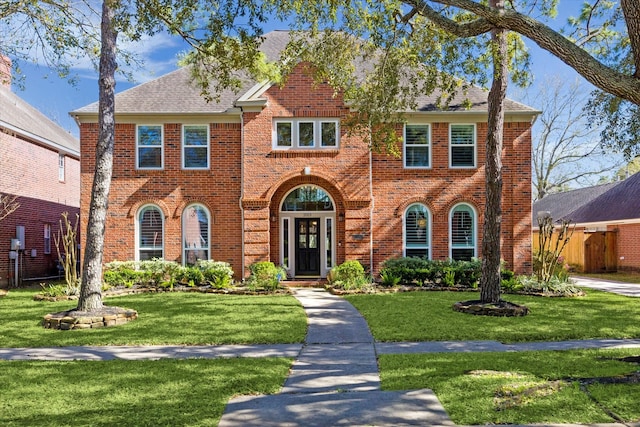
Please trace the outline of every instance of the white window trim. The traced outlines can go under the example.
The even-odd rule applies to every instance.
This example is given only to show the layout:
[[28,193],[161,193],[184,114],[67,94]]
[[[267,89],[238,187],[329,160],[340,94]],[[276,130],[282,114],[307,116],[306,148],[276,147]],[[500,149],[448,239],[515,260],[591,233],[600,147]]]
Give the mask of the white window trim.
[[[452,255],[453,249],[473,249],[474,253],[474,257],[478,258],[478,251],[477,247],[478,237],[478,216],[477,211],[474,206],[468,203],[458,203],[452,207],[449,213],[448,229],[449,241],[449,258],[453,259]],[[468,207],[471,209],[473,218],[473,225],[472,229],[473,237],[473,244],[464,246],[453,246],[452,237],[452,225],[453,215],[456,209],[462,206]]]
[[[136,136],[135,134],[136,141],[136,148],[135,152],[136,162],[136,170],[164,170],[164,148],[165,144],[164,137],[164,125],[156,123],[154,124],[136,124]],[[159,167],[140,167],[139,162],[139,149],[142,147],[150,147],[148,146],[139,146],[139,128],[144,126],[155,127],[160,127],[160,133],[161,143],[159,147],[161,151],[161,163]]]
[[207,251],[207,258],[212,260],[211,251],[211,214],[208,208],[204,205],[200,203],[191,203],[184,208],[181,215],[181,235],[182,257],[182,266],[186,265],[186,253],[188,249],[194,249],[192,248],[186,248],[184,242],[185,244],[185,223],[184,219],[185,213],[190,207],[198,207],[202,208],[205,212],[207,216],[208,225],[207,234],[207,247],[202,249]]
[[432,217],[431,210],[427,206],[422,203],[412,203],[405,209],[402,218],[402,232],[403,256],[407,256],[407,250],[406,221],[407,212],[408,212],[410,208],[417,205],[425,208],[427,213],[427,232],[428,237],[426,246],[422,247],[412,247],[408,249],[427,249],[428,253],[428,259],[432,259]]
[[[340,120],[336,118],[281,118],[274,119],[272,127],[272,150],[335,150],[339,148],[340,144]],[[313,123],[314,129],[314,146],[299,146],[299,123]],[[277,123],[291,123],[291,146],[281,146],[277,145]],[[334,123],[336,126],[336,145],[324,145],[322,139],[322,123]]]
[[[449,123],[449,168],[454,169],[477,169],[477,125],[474,123]],[[473,166],[454,166],[452,153],[454,144],[451,143],[452,139],[452,126],[472,126],[474,135],[473,136]],[[467,144],[456,144],[456,146],[461,147],[467,147],[471,145]]]
[[149,203],[142,206],[137,210],[135,218],[135,237],[134,235],[135,243],[135,261],[140,261],[140,249],[141,251],[140,242],[140,214],[145,208],[149,207],[153,207],[159,211],[162,223],[162,254],[164,259],[165,249],[166,232],[165,227],[165,219],[164,214],[161,208],[157,205]]
[[[402,148],[403,166],[406,169],[432,169],[432,127],[430,123],[406,123],[403,127],[403,144]],[[428,150],[428,166],[407,166],[407,147],[425,147],[421,144],[406,144],[407,139],[406,136],[407,125],[412,126],[427,126],[428,138],[428,142],[427,146]]]
[[[182,169],[189,170],[210,170],[210,126],[206,124],[183,124],[181,134],[181,149],[182,165]],[[186,165],[185,148],[205,148],[205,146],[193,145],[185,145],[185,127],[206,127],[206,157],[207,165],[204,167],[191,167]]]
[[64,154],[60,153],[59,152],[58,159],[58,178],[59,182],[65,182],[66,174],[66,158]]

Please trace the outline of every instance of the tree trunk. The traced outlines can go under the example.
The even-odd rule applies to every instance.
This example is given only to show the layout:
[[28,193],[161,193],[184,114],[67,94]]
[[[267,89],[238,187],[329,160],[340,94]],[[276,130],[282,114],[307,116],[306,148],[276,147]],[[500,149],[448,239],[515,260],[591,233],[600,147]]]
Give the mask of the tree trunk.
[[83,311],[97,311],[103,307],[101,294],[102,278],[103,247],[108,201],[112,172],[115,131],[115,82],[117,33],[114,28],[113,20],[115,15],[114,6],[116,0],[104,0],[102,8],[101,39],[101,47],[99,77],[99,133],[96,148],[96,162],[92,192],[88,215],[88,220],[81,287],[77,310]]
[[[502,164],[501,160],[504,125],[504,101],[506,94],[508,69],[507,64],[508,59],[506,37],[506,31],[501,29],[493,29],[492,34],[493,64],[494,68],[492,85],[488,98],[488,126],[485,169],[486,189],[486,195],[482,247],[482,274],[480,283],[481,293],[481,302],[486,303],[500,303],[501,287],[500,265],[501,261],[501,249],[500,245],[502,212],[501,204],[502,188]],[[491,7],[504,8],[504,0],[490,0]]]

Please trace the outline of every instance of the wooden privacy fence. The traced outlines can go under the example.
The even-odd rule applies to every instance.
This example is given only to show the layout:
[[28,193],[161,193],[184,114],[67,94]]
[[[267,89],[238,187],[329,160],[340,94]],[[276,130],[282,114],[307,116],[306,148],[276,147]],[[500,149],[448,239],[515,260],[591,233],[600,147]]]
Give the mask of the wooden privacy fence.
[[[561,254],[564,259],[564,263],[573,267],[580,272],[591,273],[616,271],[617,267],[617,245],[616,243],[617,231],[594,231],[587,229],[576,229]],[[534,253],[539,250],[539,241],[538,239],[539,231],[535,230],[532,233],[532,244]],[[557,233],[554,233],[553,240],[554,245],[557,238]]]

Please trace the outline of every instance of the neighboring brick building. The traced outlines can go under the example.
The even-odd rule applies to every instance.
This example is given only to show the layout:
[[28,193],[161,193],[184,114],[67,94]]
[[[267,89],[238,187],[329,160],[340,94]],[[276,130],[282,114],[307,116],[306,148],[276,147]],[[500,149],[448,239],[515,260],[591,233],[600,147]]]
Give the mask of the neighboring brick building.
[[[79,143],[77,139],[13,93],[10,88],[10,62],[5,59],[0,62],[2,66],[0,73],[0,118],[0,193],[17,196],[18,209],[0,222],[0,285],[19,283],[21,279],[32,279],[57,275],[56,262],[58,258],[53,237],[58,231],[62,212],[68,212],[72,221],[79,214],[80,200],[80,176]],[[20,238],[20,248],[15,256],[11,251],[12,239]],[[18,281],[15,277],[16,256],[18,263]]]
[[554,220],[570,220],[574,231],[563,253],[566,262],[581,271],[593,273],[600,272],[622,270],[640,271],[640,173],[636,173],[624,180],[611,183],[548,195],[533,204],[533,221],[534,237],[538,231],[537,216],[539,212],[548,212]]
[[[251,81],[240,94],[222,93],[218,100],[207,104],[189,80],[189,70],[181,69],[116,95],[116,135],[114,168],[105,241],[105,261],[158,257],[188,263],[201,257],[230,262],[239,278],[245,276],[251,263],[266,259],[286,267],[292,277],[324,277],[331,267],[353,258],[377,271],[385,259],[406,255],[426,256],[436,259],[480,257],[483,212],[485,200],[484,167],[488,93],[473,87],[467,95],[474,107],[464,110],[458,97],[447,112],[435,108],[435,97],[421,97],[419,110],[407,114],[407,125],[397,131],[405,133],[401,159],[370,152],[366,139],[349,135],[341,124],[351,111],[328,85],[315,85],[299,66],[283,87]],[[531,270],[531,172],[531,124],[538,112],[524,105],[507,100],[504,151],[503,256],[508,266],[522,273]],[[80,124],[82,163],[81,212],[88,212],[97,134],[97,102],[72,113]],[[270,56],[279,51],[288,40],[288,32],[267,33],[262,49]]]

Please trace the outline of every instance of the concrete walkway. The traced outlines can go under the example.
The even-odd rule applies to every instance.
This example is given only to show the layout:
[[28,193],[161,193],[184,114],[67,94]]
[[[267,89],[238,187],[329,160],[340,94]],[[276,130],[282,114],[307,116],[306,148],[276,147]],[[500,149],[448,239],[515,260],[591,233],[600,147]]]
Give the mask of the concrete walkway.
[[319,289],[296,289],[295,295],[304,307],[308,317],[308,329],[304,347],[295,362],[280,394],[265,396],[244,396],[230,400],[220,421],[219,427],[252,426],[347,426],[454,425],[431,390],[418,390],[402,392],[389,392],[381,391],[374,340],[364,319],[350,303]]

